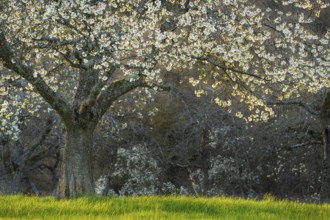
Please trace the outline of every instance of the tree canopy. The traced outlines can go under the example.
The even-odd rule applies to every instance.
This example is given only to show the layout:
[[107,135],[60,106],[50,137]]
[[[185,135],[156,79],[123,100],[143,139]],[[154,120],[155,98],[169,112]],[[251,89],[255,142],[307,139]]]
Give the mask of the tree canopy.
[[[277,9],[268,7],[265,11],[260,9],[258,5],[245,0],[235,1],[110,1],[41,1],[37,4],[33,1],[4,1],[1,8],[7,12],[1,14],[1,56],[4,67],[12,71],[2,71],[2,79],[13,76],[14,72],[27,80],[55,110],[63,114],[78,100],[86,106],[101,105],[109,106],[113,100],[107,100],[109,89],[116,85],[119,79],[124,79],[128,87],[153,86],[162,82],[161,75],[163,71],[191,69],[197,66],[200,70],[198,77],[188,79],[194,86],[205,83],[219,93],[231,86],[231,95],[225,100],[219,96],[215,100],[221,107],[231,107],[231,96],[237,96],[247,103],[254,116],[260,112],[267,118],[272,111],[263,104],[278,90],[276,100],[299,95],[301,91],[315,92],[323,87],[329,87],[329,30],[321,36],[308,30],[304,24],[312,22],[313,16],[308,17],[304,11],[300,13],[284,12]],[[316,17],[328,4],[321,1],[312,4],[309,0],[303,3],[294,1],[286,1],[281,4],[313,10]],[[60,89],[70,79],[76,91],[73,103],[69,102],[75,92],[64,92]],[[195,93],[202,94],[208,91],[201,88]],[[108,107],[104,107],[99,113],[100,117]],[[118,97],[127,90],[117,92]],[[241,116],[239,111],[236,116]]]

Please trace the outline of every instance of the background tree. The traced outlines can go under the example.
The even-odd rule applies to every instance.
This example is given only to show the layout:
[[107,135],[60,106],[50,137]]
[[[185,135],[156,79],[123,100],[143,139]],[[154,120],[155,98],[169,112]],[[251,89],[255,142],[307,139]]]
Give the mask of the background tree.
[[[96,1],[84,0],[56,2],[42,1],[36,5],[33,1],[2,2],[0,7],[2,11],[0,19],[0,56],[4,71],[8,77],[22,77],[29,83],[27,87],[32,93],[40,95],[61,118],[66,128],[65,145],[61,151],[61,170],[58,194],[60,198],[87,193],[93,193],[93,178],[91,164],[93,133],[97,124],[108,109],[118,98],[138,87],[161,88],[171,88],[162,84],[162,73],[172,69],[179,71],[196,68],[196,75],[187,79],[196,89],[197,97],[210,91],[215,94],[215,101],[222,107],[247,121],[268,120],[275,112],[264,103],[270,100],[281,100],[298,96],[303,92],[317,92],[320,88],[329,87],[329,31],[319,36],[309,31],[302,23],[310,22],[303,12],[298,16],[269,8],[262,10],[255,4],[245,0],[233,1],[123,1]],[[233,97],[239,97],[239,100],[246,103],[249,111],[245,114],[233,106]],[[318,0],[316,15],[327,5]],[[300,4],[299,7],[310,8],[307,4]],[[70,83],[70,90],[65,88],[65,83]]]

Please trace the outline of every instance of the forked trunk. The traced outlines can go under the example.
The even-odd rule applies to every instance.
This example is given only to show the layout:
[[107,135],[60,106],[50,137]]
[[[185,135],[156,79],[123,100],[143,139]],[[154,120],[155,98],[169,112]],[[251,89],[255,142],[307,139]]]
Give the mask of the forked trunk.
[[56,193],[58,198],[68,198],[79,195],[88,194],[94,194],[94,187],[92,171],[92,156],[93,136],[94,128],[85,128],[77,127],[73,126],[73,127],[66,128],[65,147],[61,149],[60,164],[60,170],[58,187]]

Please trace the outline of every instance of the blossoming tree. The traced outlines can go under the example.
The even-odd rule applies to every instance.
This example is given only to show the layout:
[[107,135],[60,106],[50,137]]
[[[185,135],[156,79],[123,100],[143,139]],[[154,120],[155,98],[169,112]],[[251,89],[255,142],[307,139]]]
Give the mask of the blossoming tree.
[[[208,92],[204,85],[218,94],[229,90],[231,96],[224,98],[219,95],[215,100],[220,106],[249,121],[256,120],[267,120],[273,113],[271,108],[265,104],[269,101],[280,101],[299,96],[301,92],[315,92],[330,86],[329,73],[329,31],[318,35],[310,31],[304,26],[313,16],[317,17],[327,5],[323,0],[312,4],[308,1],[282,1],[282,3],[306,10],[313,8],[314,15],[309,19],[304,12],[298,13],[284,12],[270,7],[259,9],[260,3],[252,3],[246,0],[219,0],[215,1],[185,0],[176,1],[146,0],[127,1],[85,0],[52,1],[48,0],[1,1],[0,10],[0,53],[1,83],[11,78],[26,80],[26,89],[31,96],[40,95],[61,118],[66,128],[65,145],[61,151],[61,172],[57,195],[61,198],[70,197],[77,194],[94,193],[91,160],[94,130],[103,115],[114,102],[123,95],[139,87],[145,87],[157,89],[172,89],[162,83],[162,73],[166,71],[179,71],[195,68],[199,71],[198,77],[188,79],[194,85],[198,96]],[[247,104],[249,113],[245,115],[232,107],[231,97],[238,97]],[[6,130],[11,130],[7,123]]]

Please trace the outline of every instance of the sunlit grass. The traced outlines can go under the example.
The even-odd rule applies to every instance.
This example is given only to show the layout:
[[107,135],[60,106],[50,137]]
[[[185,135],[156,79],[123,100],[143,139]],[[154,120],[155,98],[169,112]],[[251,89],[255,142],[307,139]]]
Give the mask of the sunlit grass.
[[216,197],[212,198],[200,197],[169,196],[165,197],[152,196],[134,197],[108,197],[88,196],[67,200],[63,200],[59,201],[52,197],[32,197],[19,195],[13,196],[0,196],[0,218],[3,219],[100,219],[120,219],[124,220],[133,219],[153,219],[157,220],[162,219],[216,219],[249,220],[264,219],[299,220],[306,219],[325,220],[330,219],[330,205],[305,204],[296,202],[282,201],[276,201],[269,199],[261,201],[238,199],[223,197]]

